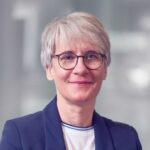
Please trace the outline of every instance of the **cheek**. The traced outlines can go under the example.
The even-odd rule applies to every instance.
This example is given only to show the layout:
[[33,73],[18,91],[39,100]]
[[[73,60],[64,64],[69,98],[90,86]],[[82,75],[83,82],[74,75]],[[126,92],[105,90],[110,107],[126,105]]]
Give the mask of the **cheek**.
[[99,90],[101,87],[103,80],[105,80],[106,76],[106,73],[101,71],[100,72],[96,72],[93,77],[93,78],[95,81],[95,89],[99,91]]
[[53,73],[54,81],[56,84],[60,84],[61,83],[62,85],[62,82],[66,82],[68,78],[69,74],[68,71],[62,69],[58,66],[60,68],[57,68],[57,67],[53,69]]
[[105,68],[101,68],[103,69],[96,71],[98,72],[94,72],[94,77],[97,82],[100,83],[104,80],[106,79],[106,73],[107,75],[106,70]]

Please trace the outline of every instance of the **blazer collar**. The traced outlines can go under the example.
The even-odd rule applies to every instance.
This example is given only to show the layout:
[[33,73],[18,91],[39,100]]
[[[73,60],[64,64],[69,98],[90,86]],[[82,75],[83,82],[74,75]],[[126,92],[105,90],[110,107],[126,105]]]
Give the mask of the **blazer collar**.
[[[61,124],[61,120],[58,112],[56,100],[57,99],[56,96],[44,110],[43,112],[45,136],[45,150],[66,150],[64,138],[62,129]],[[93,117],[93,122],[95,133],[95,142],[96,150],[114,150],[110,134],[103,117],[99,116],[95,111]]]

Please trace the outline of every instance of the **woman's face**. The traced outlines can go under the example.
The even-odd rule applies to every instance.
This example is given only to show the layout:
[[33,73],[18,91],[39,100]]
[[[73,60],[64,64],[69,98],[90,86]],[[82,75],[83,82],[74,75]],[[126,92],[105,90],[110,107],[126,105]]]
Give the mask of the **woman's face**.
[[[106,77],[106,67],[105,63],[99,68],[95,70],[91,70],[89,69],[84,65],[83,58],[79,57],[78,62],[75,68],[71,70],[65,70],[59,66],[58,60],[57,57],[52,59],[52,66],[46,69],[47,78],[50,80],[54,80],[55,86],[56,86],[57,96],[58,100],[60,98],[69,102],[74,103],[85,103],[90,102],[95,103],[96,97],[97,96],[101,86],[102,82]],[[79,42],[69,43],[67,44],[59,43],[56,48],[55,54],[60,54],[67,51],[71,51],[77,55],[84,55],[87,51],[91,50],[93,51],[100,52],[97,47],[95,47],[87,42],[81,41],[77,41]]]

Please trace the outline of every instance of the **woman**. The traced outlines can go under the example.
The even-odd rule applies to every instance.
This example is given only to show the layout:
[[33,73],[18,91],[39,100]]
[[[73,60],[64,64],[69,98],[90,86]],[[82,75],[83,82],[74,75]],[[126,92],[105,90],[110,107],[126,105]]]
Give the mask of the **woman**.
[[61,19],[58,19],[48,24],[43,33],[42,38],[42,43],[41,60],[46,72],[47,79],[54,81],[56,88],[56,96],[44,110],[24,117],[7,121],[4,128],[2,139],[0,145],[0,150],[62,150],[118,150],[140,150],[142,149],[135,129],[127,125],[121,123],[115,122],[101,116],[94,110],[96,99],[102,85],[103,80],[105,80],[107,75],[107,68],[110,63],[110,44],[108,36],[103,26],[97,18],[90,14],[82,12],[75,12]]

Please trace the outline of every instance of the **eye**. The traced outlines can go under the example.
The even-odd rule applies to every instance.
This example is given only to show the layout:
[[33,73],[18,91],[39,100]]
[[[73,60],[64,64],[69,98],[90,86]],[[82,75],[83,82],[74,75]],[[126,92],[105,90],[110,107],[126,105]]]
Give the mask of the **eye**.
[[87,53],[85,56],[86,59],[89,60],[94,60],[99,59],[99,54],[92,52],[94,53]]
[[70,53],[67,53],[60,55],[60,59],[66,61],[74,60],[76,57],[74,54]]

